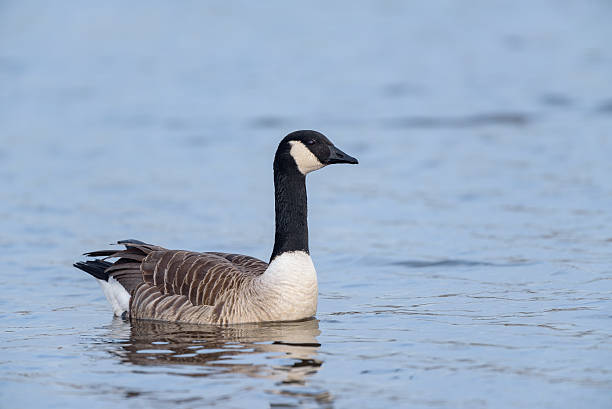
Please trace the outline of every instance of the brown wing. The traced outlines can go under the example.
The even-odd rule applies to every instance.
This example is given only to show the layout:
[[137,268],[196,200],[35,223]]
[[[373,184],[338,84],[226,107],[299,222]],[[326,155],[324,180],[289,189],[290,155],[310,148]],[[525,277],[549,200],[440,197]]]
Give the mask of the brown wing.
[[232,263],[237,267],[243,270],[247,273],[258,275],[263,273],[268,267],[268,263],[256,258],[244,255],[236,254],[225,253],[215,252],[207,252],[206,254],[211,254],[220,256],[225,258]]
[[243,255],[220,253],[201,253],[177,250],[168,250],[160,247],[133,241],[123,241],[127,249],[120,251],[101,251],[88,253],[89,256],[105,256],[109,258],[120,258],[105,271],[122,284],[132,296],[130,300],[130,317],[189,322],[212,322],[220,319],[221,312],[226,303],[248,286],[249,282],[264,272],[268,265],[263,261]]
[[205,305],[214,306],[219,299],[229,290],[239,289],[247,281],[263,273],[267,267],[267,263],[251,257],[233,254],[217,253],[202,253],[172,250],[158,250],[150,253],[142,262],[141,269],[144,282],[156,286],[162,294],[186,296],[193,305]]

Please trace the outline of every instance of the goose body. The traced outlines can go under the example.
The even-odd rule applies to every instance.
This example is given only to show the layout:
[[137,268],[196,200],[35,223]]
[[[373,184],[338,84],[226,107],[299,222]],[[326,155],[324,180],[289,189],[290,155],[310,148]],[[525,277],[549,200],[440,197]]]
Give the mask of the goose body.
[[[170,250],[136,240],[118,241],[125,249],[95,251],[84,254],[97,259],[75,263],[76,267],[94,276],[100,284],[116,315],[126,315],[131,318],[169,321],[199,324],[227,324],[272,321],[300,320],[314,316],[316,312],[318,291],[316,270],[309,253],[307,219],[306,174],[333,163],[357,163],[357,160],[339,150],[323,135],[314,131],[296,131],[286,136],[279,144],[274,161],[274,171],[276,228],[274,248],[269,263],[249,256],[215,252],[195,252],[180,250]],[[113,263],[107,259],[117,259]]]

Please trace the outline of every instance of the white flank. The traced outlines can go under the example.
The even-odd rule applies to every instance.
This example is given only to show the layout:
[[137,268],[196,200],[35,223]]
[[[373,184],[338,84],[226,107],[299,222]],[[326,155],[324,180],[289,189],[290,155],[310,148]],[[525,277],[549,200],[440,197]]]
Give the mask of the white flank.
[[292,157],[293,157],[300,172],[305,175],[308,173],[321,168],[324,166],[318,159],[302,142],[298,141],[288,141],[291,145],[290,153]]
[[271,320],[297,320],[315,316],[317,308],[318,288],[316,271],[310,256],[302,251],[284,252],[273,259],[261,278],[261,282],[265,288],[265,292],[269,294],[274,301],[269,306],[268,311],[271,315]]
[[112,277],[109,277],[108,282],[103,280],[97,279],[107,299],[111,305],[115,316],[121,316],[123,312],[127,311],[129,307],[129,303],[130,295],[124,287],[116,280]]

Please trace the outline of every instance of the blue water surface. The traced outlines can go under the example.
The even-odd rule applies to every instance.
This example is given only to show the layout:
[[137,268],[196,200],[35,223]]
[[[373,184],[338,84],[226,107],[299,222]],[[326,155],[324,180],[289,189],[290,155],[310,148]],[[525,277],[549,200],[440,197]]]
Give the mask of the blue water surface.
[[[273,2],[227,1],[195,2],[48,2],[0,1],[0,319],[0,408],[265,408],[610,408],[612,404],[612,6],[609,1],[401,1]],[[288,132],[302,128],[322,130],[338,147],[361,160],[358,166],[333,166],[308,176],[311,253],[319,274],[319,310],[315,320],[219,328],[115,320],[96,281],[70,266],[85,251],[103,248],[115,240],[134,238],[171,248],[245,253],[267,260],[273,245],[272,159],[277,142]]]

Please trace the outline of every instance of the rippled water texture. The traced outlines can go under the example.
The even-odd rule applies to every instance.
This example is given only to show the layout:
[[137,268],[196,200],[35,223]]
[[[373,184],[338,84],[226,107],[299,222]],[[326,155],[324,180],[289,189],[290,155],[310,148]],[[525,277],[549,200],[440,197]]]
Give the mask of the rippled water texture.
[[[612,390],[612,6],[609,1],[438,1],[264,2],[36,2],[0,1],[0,319],[0,407],[5,408],[88,408],[297,407],[346,408],[611,408]],[[272,157],[278,140],[288,132],[302,127],[323,131],[344,151],[359,158],[359,166],[334,166],[308,176],[311,252],[319,273],[320,298],[317,318],[306,322],[226,327],[189,327],[114,319],[96,281],[70,266],[84,251],[102,248],[114,240],[134,238],[173,248],[240,252],[267,260],[273,245]]]

